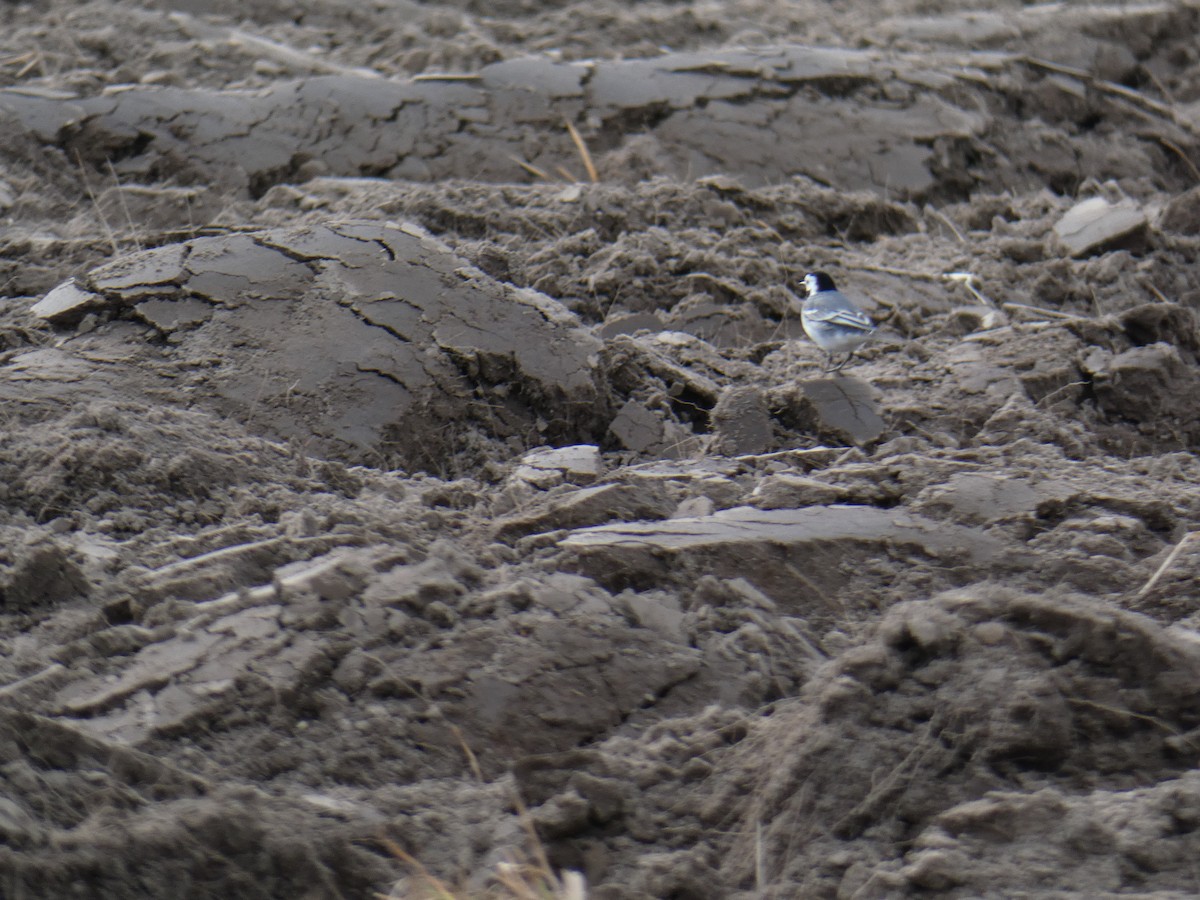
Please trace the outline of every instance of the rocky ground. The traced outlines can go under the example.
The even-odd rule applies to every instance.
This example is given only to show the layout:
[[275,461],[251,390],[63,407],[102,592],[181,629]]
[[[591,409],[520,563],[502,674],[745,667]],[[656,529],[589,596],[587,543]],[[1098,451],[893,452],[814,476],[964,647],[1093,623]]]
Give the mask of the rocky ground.
[[[352,2],[138,4],[102,0],[5,5],[0,14],[0,416],[0,894],[15,897],[428,897],[521,896],[522,884],[568,898],[1187,896],[1200,894],[1200,461],[1200,56],[1196,2],[1129,5],[892,3]],[[836,374],[798,327],[798,278],[823,268],[881,323],[881,336]]]

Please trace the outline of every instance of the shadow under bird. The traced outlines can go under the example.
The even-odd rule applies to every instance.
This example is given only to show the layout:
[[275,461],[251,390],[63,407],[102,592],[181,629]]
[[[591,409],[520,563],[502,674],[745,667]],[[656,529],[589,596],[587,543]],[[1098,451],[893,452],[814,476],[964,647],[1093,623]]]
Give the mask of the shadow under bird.
[[874,335],[876,327],[871,318],[839,291],[830,276],[824,272],[810,272],[802,279],[807,294],[801,309],[802,327],[814,343],[826,353],[828,360],[827,371],[836,354],[847,353],[846,357],[831,370],[838,371],[850,361],[855,350]]

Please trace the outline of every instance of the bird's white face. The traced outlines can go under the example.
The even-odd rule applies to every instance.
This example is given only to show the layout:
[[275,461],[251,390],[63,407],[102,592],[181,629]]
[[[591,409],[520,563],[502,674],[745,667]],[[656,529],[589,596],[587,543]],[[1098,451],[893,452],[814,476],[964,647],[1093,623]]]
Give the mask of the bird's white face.
[[803,281],[806,291],[806,295],[810,297],[819,292],[819,288],[818,281],[814,273],[809,273],[804,277]]

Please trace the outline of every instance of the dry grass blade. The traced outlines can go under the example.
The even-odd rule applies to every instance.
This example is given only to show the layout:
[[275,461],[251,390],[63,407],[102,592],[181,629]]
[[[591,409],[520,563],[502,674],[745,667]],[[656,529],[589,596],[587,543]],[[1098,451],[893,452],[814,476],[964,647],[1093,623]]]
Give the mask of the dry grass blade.
[[862,263],[849,267],[857,271],[866,271],[925,281],[939,281],[948,277],[942,273],[920,271],[884,265]]
[[540,869],[553,880],[554,874],[534,824],[533,819],[520,795],[513,791],[513,801],[518,813],[519,819],[530,841],[530,846]]
[[522,900],[539,900],[539,889],[540,873],[535,869],[531,871],[529,867],[511,863],[503,863],[496,869],[495,876],[500,883],[511,892],[513,896]]
[[[442,881],[435,876],[418,860],[393,841],[385,837],[380,839],[380,843],[389,853],[409,866],[432,890],[439,900],[455,900],[455,895]],[[393,900],[389,895],[377,895],[382,900]]]
[[473,775],[480,784],[484,783],[484,777],[476,756],[467,743],[461,729],[457,726],[452,724],[448,726],[459,743],[463,751]]
[[120,182],[119,176],[110,158],[106,163],[112,177],[117,198],[126,221],[126,225],[138,248],[141,249],[144,245],[138,232],[138,228],[128,204]]
[[1200,171],[1197,167],[1187,155],[1182,148],[1162,135],[1154,135],[1155,139],[1165,148],[1174,153],[1185,165],[1189,170],[1196,181],[1200,184]]
[[755,864],[755,891],[761,892],[766,887],[766,865],[762,831],[762,821],[756,821],[755,828],[754,858]]
[[951,219],[939,210],[929,207],[927,211],[929,215],[935,218],[946,226],[960,243],[966,243],[966,239],[960,230]]
[[45,69],[40,51],[32,50],[16,56],[7,57],[0,61],[0,67],[20,66],[14,77],[18,79],[22,78],[34,69],[40,66],[44,75]]
[[[919,271],[884,265],[860,264],[853,266],[854,270],[875,272],[900,277],[931,282],[946,281],[963,286],[969,292],[983,305],[996,308],[996,303],[980,291],[977,286],[978,280],[977,276],[969,272],[935,272]],[[953,229],[953,223],[946,219],[947,224]],[[934,215],[942,215],[934,211]]]
[[1100,92],[1121,99],[1145,112],[1152,113],[1194,136],[1200,134],[1200,129],[1185,117],[1181,116],[1173,105],[1155,100],[1132,88],[1097,77],[1085,70],[1030,56],[1022,56],[1021,61],[1030,66],[1081,80]]
[[[519,900],[586,900],[586,881],[580,872],[564,871],[561,876],[554,871],[539,837],[532,817],[520,796],[513,791],[512,800],[522,827],[528,838],[528,851],[519,855],[525,859],[501,862],[492,872],[492,878],[504,890],[500,895],[490,891],[486,896],[501,896]],[[395,858],[407,865],[415,877],[425,884],[437,900],[459,900],[464,896],[454,891],[432,873],[417,859],[388,837],[381,837],[378,842]],[[483,776],[474,753],[470,750],[460,729],[450,724],[450,729],[463,748],[475,776],[482,784]],[[388,895],[375,894],[376,900],[396,900],[398,883]]]
[[573,141],[580,156],[591,183],[595,184],[599,182],[598,174],[589,151],[582,137],[573,124],[569,121],[565,121],[566,127]]
[[707,272],[700,271],[688,273],[683,277],[691,279],[699,279],[707,281],[727,291],[740,299],[746,299],[746,289],[745,285],[737,283],[731,279],[719,277]]
[[1004,303],[1001,308],[1007,312],[1017,312],[1028,313],[1052,319],[1065,320],[1073,320],[1081,317],[1072,314],[1030,305],[1017,303]]
[[995,302],[981,292],[976,286],[977,277],[972,273],[966,272],[954,272],[948,273],[943,277],[954,283],[960,284],[978,300],[981,305],[989,306],[994,309],[996,308]]
[[101,226],[104,231],[114,257],[120,253],[120,248],[116,234],[105,217],[97,197],[93,190],[87,177],[86,168],[80,153],[76,151],[75,155],[81,178]]
[[214,562],[239,557],[265,549],[280,546],[287,542],[288,538],[276,535],[257,540],[249,541],[222,547],[169,563],[151,570],[147,573],[147,577],[158,580],[177,575],[182,571]]
[[537,864],[505,862],[498,865],[492,876],[517,900],[587,900],[586,881],[580,872],[567,871],[558,876]]
[[1144,285],[1148,291],[1155,295],[1159,302],[1166,303],[1172,303],[1154,284],[1147,281]]
[[1192,541],[1200,532],[1194,531],[1185,534],[1170,552],[1151,577],[1141,589],[1135,594],[1135,598],[1141,598],[1147,595],[1155,586],[1163,575],[1175,561],[1186,545]]
[[270,39],[235,28],[211,24],[200,20],[185,12],[172,12],[168,17],[180,30],[195,40],[221,42],[241,52],[266,58],[299,72],[328,74],[372,78],[382,77],[380,73],[367,68],[343,66],[317,56],[312,53],[294,48]]
[[549,182],[554,180],[546,171],[513,155],[509,155],[509,159],[515,163],[528,173],[539,179]]
[[1157,717],[1132,711],[1128,709],[1100,703],[1086,699],[1067,696],[1066,699],[1069,703],[1123,718],[1129,718],[1148,723],[1154,726],[1167,734],[1177,737],[1182,737],[1181,732],[1169,723]]
[[435,72],[431,73],[422,73],[412,76],[411,80],[415,82],[478,82],[482,80],[482,76],[476,73],[440,73]]

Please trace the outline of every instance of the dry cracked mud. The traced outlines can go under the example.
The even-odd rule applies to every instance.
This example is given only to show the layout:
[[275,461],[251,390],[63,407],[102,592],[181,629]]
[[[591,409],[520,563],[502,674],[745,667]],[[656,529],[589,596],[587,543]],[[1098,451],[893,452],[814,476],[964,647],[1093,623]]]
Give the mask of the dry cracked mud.
[[[423,897],[435,876],[460,896],[503,896],[512,864],[536,859],[595,898],[1182,897],[1200,894],[1200,328],[1200,7],[1190,0],[1128,4],[714,2],[190,2],[5,4],[0,44],[0,894],[16,897]],[[882,326],[851,366],[833,373],[799,326],[799,278],[826,269]]]

